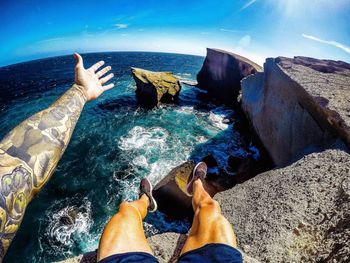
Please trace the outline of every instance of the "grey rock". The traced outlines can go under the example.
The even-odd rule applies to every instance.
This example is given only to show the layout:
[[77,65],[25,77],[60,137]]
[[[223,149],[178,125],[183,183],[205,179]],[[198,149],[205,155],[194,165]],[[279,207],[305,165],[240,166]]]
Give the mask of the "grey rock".
[[237,103],[237,98],[241,89],[240,82],[244,77],[262,70],[260,66],[244,57],[240,56],[236,54],[221,50],[207,48],[207,55],[200,71],[197,76],[198,87],[207,90],[212,97],[216,98],[221,102],[228,104],[232,104]]
[[250,180],[227,191],[219,193],[215,197],[221,205],[222,211],[233,226],[238,238],[239,247],[246,253],[254,258],[263,262],[348,262],[350,258],[350,199],[349,180],[350,155],[344,151],[336,150],[327,150],[320,153],[314,153],[304,157],[297,162],[287,167],[266,172],[257,176]]
[[[321,151],[337,144],[339,148],[344,143],[350,145],[350,130],[348,125],[350,108],[350,74],[346,62],[334,62],[303,58],[289,59],[280,57],[276,59],[267,59],[264,68],[264,72],[253,75],[242,80],[242,106],[259,137],[277,166],[284,166],[311,152]],[[318,64],[334,65],[331,74],[317,71],[311,67],[318,68]]]

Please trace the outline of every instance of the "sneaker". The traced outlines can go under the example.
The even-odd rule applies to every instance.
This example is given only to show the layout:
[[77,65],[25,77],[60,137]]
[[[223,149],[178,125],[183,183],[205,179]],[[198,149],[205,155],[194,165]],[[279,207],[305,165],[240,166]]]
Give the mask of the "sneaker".
[[139,195],[140,197],[144,194],[146,194],[149,199],[150,203],[148,207],[148,211],[152,212],[152,213],[156,211],[157,209],[157,205],[156,201],[153,196],[152,193],[153,188],[150,182],[147,178],[143,178],[140,183],[140,191]]
[[193,195],[193,191],[192,187],[195,180],[199,179],[203,181],[206,177],[207,171],[207,166],[205,162],[199,162],[195,167],[191,176],[189,177],[188,182],[186,189],[187,193],[191,196]]

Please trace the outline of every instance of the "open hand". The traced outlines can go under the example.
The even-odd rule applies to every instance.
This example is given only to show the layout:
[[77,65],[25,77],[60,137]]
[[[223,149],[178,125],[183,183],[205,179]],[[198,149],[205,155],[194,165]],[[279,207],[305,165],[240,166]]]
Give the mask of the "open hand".
[[86,97],[88,101],[95,99],[99,96],[105,91],[110,89],[114,87],[113,83],[107,85],[103,85],[113,78],[114,74],[112,73],[108,74],[107,76],[103,77],[105,74],[111,70],[110,66],[105,67],[97,72],[98,69],[104,65],[104,61],[100,61],[87,69],[84,68],[83,61],[82,57],[77,53],[73,53],[77,63],[75,69],[75,83],[82,87],[83,92],[85,92]]

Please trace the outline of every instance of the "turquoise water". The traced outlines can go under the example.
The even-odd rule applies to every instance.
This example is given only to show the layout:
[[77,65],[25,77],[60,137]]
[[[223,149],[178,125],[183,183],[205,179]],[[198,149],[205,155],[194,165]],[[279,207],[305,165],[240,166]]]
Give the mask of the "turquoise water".
[[[135,84],[130,73],[131,66],[154,70],[171,71],[182,79],[194,80],[205,58],[195,56],[155,53],[121,52],[88,54],[84,56],[87,66],[103,58],[113,68],[115,88],[107,92],[97,100],[86,105],[74,133],[70,143],[53,176],[41,193],[34,199],[28,208],[22,225],[6,257],[4,262],[51,262],[96,249],[100,235],[106,222],[117,210],[119,203],[123,200],[133,200],[137,198],[139,181],[145,175],[156,185],[171,169],[189,159],[197,161],[211,152],[217,159],[221,167],[225,168],[228,155],[249,155],[241,146],[240,136],[233,128],[233,124],[225,124],[223,119],[234,116],[234,111],[228,108],[211,104],[200,89],[183,85],[178,105],[163,105],[159,108],[149,111],[138,109],[135,98]],[[74,61],[71,57],[59,57],[43,60],[30,62],[0,69],[0,118],[1,122],[0,135],[2,137],[25,118],[46,107],[68,88],[72,82]],[[148,216],[144,225],[147,235],[169,231],[186,232],[189,227],[189,222],[172,221],[159,212]],[[61,221],[61,217],[71,213],[75,211],[77,219],[73,225],[64,225]],[[250,147],[252,151],[258,154],[254,147]]]

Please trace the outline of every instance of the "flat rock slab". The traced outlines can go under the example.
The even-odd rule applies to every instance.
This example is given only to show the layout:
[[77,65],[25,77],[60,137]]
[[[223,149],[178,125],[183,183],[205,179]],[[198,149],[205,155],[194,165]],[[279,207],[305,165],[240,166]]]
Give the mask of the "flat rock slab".
[[136,93],[138,100],[139,104],[144,107],[148,108],[152,108],[158,106],[162,102],[174,102],[177,98],[181,89],[181,86],[178,78],[174,76],[171,72],[155,72],[137,68],[131,68],[132,74],[137,86]]
[[321,60],[305,57],[296,57],[292,58],[279,57],[275,60],[282,70],[292,79],[303,87],[308,93],[312,95],[314,99],[320,106],[328,116],[329,121],[332,125],[336,125],[338,130],[342,133],[344,139],[350,147],[350,64],[341,61]]
[[308,58],[297,57],[293,59],[279,57],[277,58],[268,58],[264,65],[264,71],[247,77],[242,80],[242,107],[257,134],[264,145],[276,166],[283,167],[299,159],[306,154],[335,147],[350,147],[350,80],[349,69],[350,65],[344,62],[326,61]]

